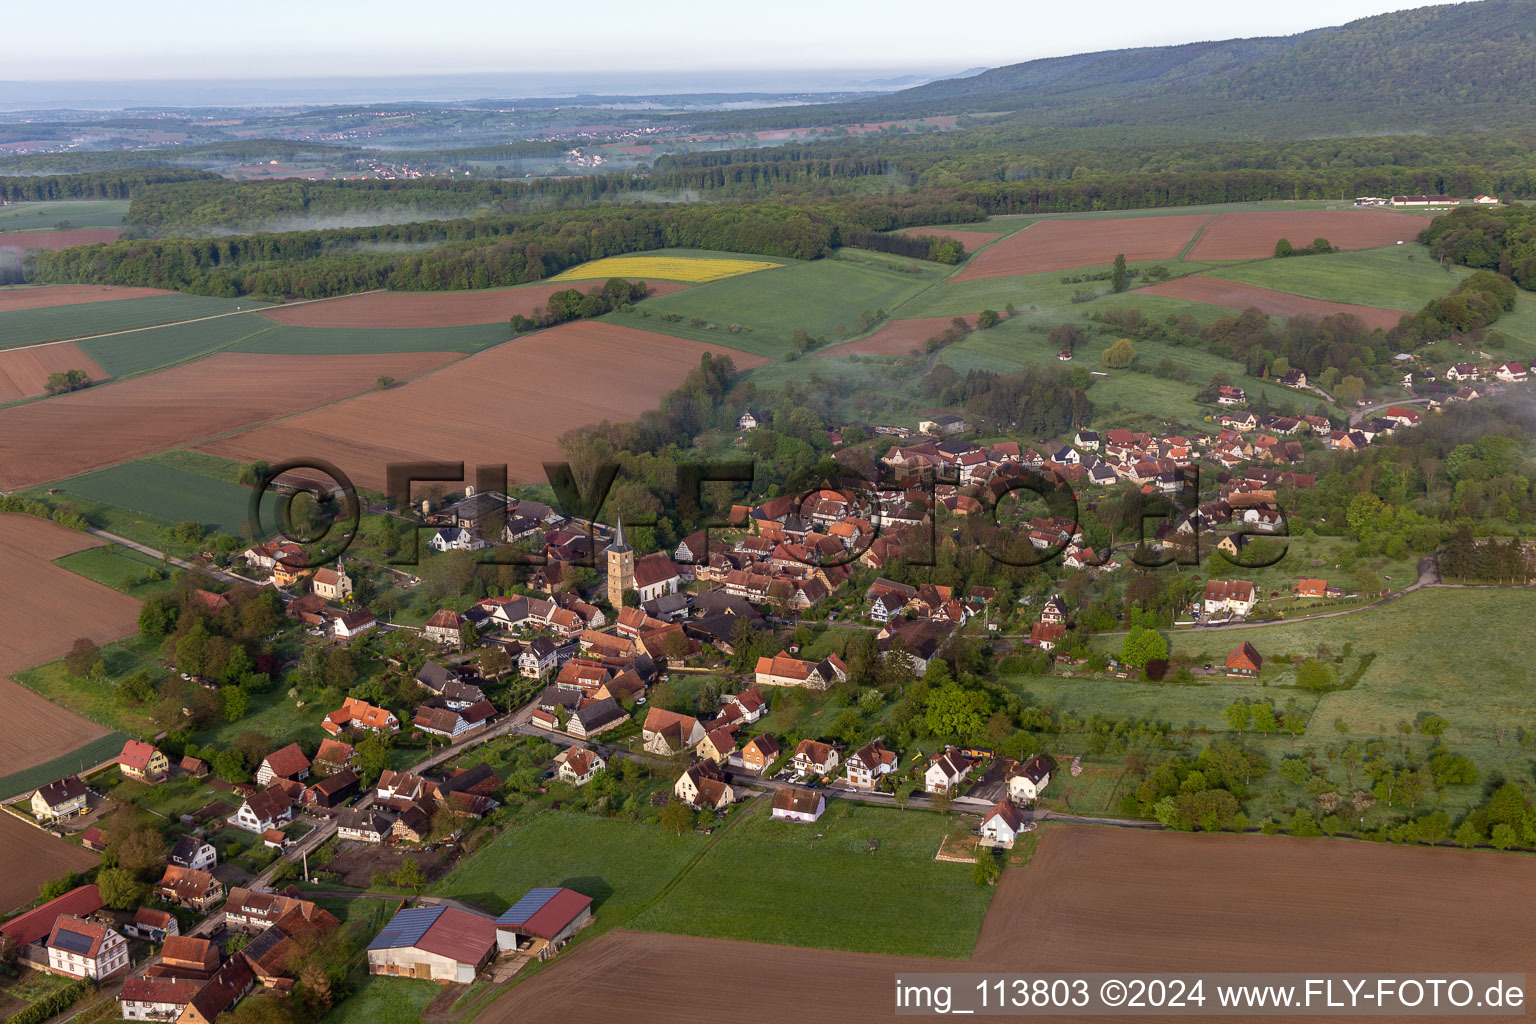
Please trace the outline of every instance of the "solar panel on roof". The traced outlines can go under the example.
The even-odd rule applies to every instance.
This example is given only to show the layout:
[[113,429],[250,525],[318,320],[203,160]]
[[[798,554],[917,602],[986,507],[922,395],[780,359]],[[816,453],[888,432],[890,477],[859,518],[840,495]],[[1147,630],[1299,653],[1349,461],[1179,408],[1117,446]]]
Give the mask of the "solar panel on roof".
[[78,933],[61,929],[55,935],[53,945],[68,952],[84,955],[89,954],[94,941],[92,937]]
[[558,887],[532,889],[497,919],[496,924],[514,926],[524,924],[561,891]]
[[405,909],[397,913],[373,941],[369,943],[368,949],[388,949],[414,946],[444,911],[444,906]]

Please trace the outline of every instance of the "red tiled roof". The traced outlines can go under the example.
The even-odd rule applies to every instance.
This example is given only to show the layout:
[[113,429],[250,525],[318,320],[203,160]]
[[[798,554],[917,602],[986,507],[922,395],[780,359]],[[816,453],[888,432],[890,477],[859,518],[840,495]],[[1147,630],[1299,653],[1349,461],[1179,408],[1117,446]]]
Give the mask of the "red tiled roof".
[[21,947],[38,941],[49,935],[56,920],[60,915],[86,916],[99,910],[104,906],[99,890],[94,883],[75,889],[30,911],[0,925],[0,933],[12,939]]
[[278,777],[289,778],[309,769],[310,762],[296,741],[270,754],[265,758],[265,763]]
[[143,741],[129,739],[126,743],[117,761],[120,765],[143,770],[147,768],[149,761],[157,751],[154,745]]

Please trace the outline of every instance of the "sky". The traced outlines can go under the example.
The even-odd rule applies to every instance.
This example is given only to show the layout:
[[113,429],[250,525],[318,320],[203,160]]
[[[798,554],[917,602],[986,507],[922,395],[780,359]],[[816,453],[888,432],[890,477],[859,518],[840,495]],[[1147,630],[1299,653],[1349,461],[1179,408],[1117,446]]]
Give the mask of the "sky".
[[707,5],[694,0],[566,0],[459,0],[435,5],[413,0],[264,0],[257,4],[176,0],[71,0],[63,25],[59,8],[39,3],[8,4],[0,39],[0,82],[201,79],[257,79],[493,73],[672,72],[751,70],[868,69],[884,73],[954,71],[1095,50],[1297,32],[1424,4],[1382,0],[1295,0],[1282,4],[1250,4],[1221,0],[1099,0],[1091,4],[1021,4],[1007,0],[973,0],[961,7],[929,0],[750,0]]

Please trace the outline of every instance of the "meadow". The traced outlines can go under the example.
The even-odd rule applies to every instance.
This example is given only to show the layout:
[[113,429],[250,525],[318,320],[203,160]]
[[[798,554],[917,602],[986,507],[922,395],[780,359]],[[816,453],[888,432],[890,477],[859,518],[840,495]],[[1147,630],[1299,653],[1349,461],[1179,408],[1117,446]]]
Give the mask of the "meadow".
[[474,353],[510,339],[510,328],[503,322],[486,324],[417,328],[308,327],[279,324],[274,328],[253,333],[232,346],[233,351],[281,355],[298,354],[384,354],[418,352],[445,352]]
[[93,200],[87,201],[61,200],[55,201],[21,203],[0,208],[0,232],[54,230],[60,221],[68,220],[72,228],[120,228],[124,226],[129,200]]
[[89,548],[55,560],[55,564],[75,573],[141,600],[150,595],[169,591],[174,584],[168,573],[162,579],[145,579],[150,571],[164,568],[158,560],[135,550],[115,544]]
[[[0,315],[0,347],[12,347],[48,341],[80,338],[253,309],[267,304],[250,299],[228,299],[178,294],[7,311]],[[208,328],[213,325],[201,324],[196,326]]]
[[[169,324],[123,334],[114,334],[80,341],[76,345],[115,378],[162,368],[227,349],[240,342],[280,328],[263,318],[251,316],[234,316],[199,322]],[[105,305],[117,306],[125,303],[110,303]]]
[[[207,531],[238,536],[247,535],[252,490],[219,479],[162,464],[143,462],[129,462],[60,481],[56,486],[68,494],[111,505],[167,522],[198,521]],[[262,523],[269,526],[276,522],[277,496],[270,492],[263,500]]]
[[1323,300],[1379,307],[1410,312],[1447,293],[1468,272],[1460,268],[1443,268],[1435,263],[1427,248],[1414,243],[1396,246],[1312,256],[1262,260],[1212,271],[1210,276]]
[[[1071,300],[1074,294],[1083,291],[1094,292],[1100,301],[1134,299],[1140,296],[1112,295],[1109,280],[1063,283],[1062,278],[1110,272],[1112,266],[1108,262],[1069,270],[958,281],[952,280],[921,293],[900,307],[899,316],[905,318],[968,316],[989,308],[1001,313],[1011,302],[1021,314],[1034,310],[1036,315],[1052,314],[1058,317],[1075,319],[1095,306],[1094,302],[1076,303]],[[1165,259],[1129,263],[1130,268],[1145,271],[1164,265],[1175,277],[1217,269],[1218,264]],[[1133,288],[1143,281],[1139,278],[1131,282]]]
[[940,815],[831,800],[822,818],[811,826],[771,820],[767,797],[757,799],[751,813],[705,854],[666,896],[628,924],[641,930],[850,951],[962,959],[970,955],[993,892],[974,885],[970,866],[933,860],[950,820]]

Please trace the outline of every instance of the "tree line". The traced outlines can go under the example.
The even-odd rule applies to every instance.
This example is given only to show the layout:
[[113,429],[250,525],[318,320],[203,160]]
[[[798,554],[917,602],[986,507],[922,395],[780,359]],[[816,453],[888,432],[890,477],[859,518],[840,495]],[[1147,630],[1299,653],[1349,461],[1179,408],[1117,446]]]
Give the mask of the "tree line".
[[34,202],[75,199],[126,199],[148,186],[161,183],[180,183],[217,179],[216,175],[200,170],[163,168],[157,169],[99,171],[90,173],[23,177],[0,177],[0,198],[10,202]]

